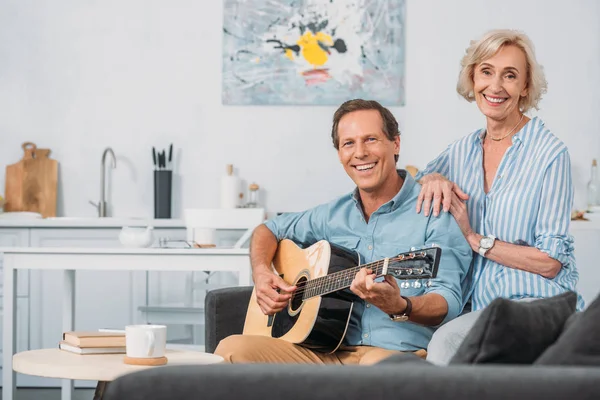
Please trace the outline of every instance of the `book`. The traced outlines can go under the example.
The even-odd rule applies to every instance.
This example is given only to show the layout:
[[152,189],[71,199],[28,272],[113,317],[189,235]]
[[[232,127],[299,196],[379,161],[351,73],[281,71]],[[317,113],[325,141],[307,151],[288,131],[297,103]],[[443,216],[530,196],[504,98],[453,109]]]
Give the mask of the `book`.
[[126,354],[126,347],[93,347],[83,348],[75,346],[63,341],[59,342],[59,348],[72,353],[84,355],[89,354]]
[[82,348],[98,347],[125,347],[125,334],[118,332],[112,333],[108,332],[88,331],[73,331],[63,333],[63,341],[68,344]]

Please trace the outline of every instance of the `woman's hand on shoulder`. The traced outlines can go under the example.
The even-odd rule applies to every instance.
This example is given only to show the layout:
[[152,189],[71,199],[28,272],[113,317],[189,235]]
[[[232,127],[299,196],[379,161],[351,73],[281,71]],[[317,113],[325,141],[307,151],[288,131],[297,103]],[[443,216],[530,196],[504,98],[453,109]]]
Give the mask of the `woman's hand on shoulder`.
[[422,186],[420,193],[417,200],[416,213],[420,213],[422,208],[425,216],[428,216],[432,205],[433,205],[433,215],[437,217],[441,208],[447,213],[450,209],[452,202],[453,192],[460,199],[467,201],[469,196],[462,191],[457,185],[438,173],[432,173],[421,178],[420,182]]

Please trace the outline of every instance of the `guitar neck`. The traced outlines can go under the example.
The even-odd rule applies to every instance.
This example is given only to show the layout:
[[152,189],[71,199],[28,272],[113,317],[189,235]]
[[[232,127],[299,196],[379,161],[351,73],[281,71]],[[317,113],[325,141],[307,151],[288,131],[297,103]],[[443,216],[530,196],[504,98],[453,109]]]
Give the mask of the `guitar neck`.
[[363,268],[369,268],[375,273],[376,277],[384,276],[383,272],[386,266],[387,260],[380,260],[372,263],[365,264],[350,268],[307,281],[303,288],[303,299],[306,300],[310,298],[324,295],[330,293],[349,288],[357,273]]

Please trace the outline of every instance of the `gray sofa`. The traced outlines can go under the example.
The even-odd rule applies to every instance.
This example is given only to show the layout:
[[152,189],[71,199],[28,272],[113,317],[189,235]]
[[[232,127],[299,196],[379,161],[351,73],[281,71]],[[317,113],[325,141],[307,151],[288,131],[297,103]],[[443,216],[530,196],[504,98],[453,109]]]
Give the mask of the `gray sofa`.
[[[237,365],[175,366],[152,369],[124,376],[110,384],[104,398],[108,400],[121,399],[135,400],[140,399],[252,399],[263,400],[275,396],[290,399],[354,399],[358,400],[392,398],[405,400],[412,399],[535,399],[600,399],[600,367],[541,367],[510,365],[473,365],[442,367],[434,366],[413,356],[391,357],[378,365],[369,367],[351,366],[269,365]],[[206,297],[206,350],[212,352],[221,339],[233,333],[241,333],[247,304],[251,293],[251,288],[232,288],[212,291]]]

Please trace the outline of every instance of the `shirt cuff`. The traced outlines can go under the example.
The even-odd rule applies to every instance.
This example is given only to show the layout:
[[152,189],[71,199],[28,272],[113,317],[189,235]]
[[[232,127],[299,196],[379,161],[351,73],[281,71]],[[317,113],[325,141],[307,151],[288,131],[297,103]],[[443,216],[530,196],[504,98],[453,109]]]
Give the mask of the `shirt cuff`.
[[455,293],[447,289],[441,288],[435,288],[432,290],[427,292],[427,294],[435,293],[440,295],[447,301],[448,311],[446,315],[440,325],[444,324],[449,321],[455,318],[459,315],[462,310],[463,306],[461,302],[457,298]]
[[535,247],[541,251],[547,254],[551,257],[557,260],[563,265],[567,265],[570,261],[569,259],[574,250],[572,238],[565,239],[564,237],[548,236],[539,236],[536,240]]

